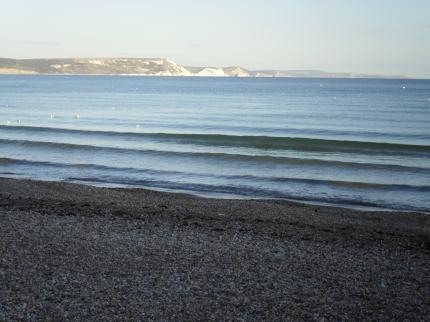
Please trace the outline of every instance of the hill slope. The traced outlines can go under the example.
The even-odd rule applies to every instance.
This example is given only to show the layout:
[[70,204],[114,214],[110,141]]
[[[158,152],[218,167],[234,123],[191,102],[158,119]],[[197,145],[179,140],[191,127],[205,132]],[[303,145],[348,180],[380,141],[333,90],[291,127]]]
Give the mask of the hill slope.
[[[263,70],[251,71],[238,66],[233,66],[221,68],[213,67],[201,67],[183,66],[165,58],[81,58],[59,59],[18,59],[0,58],[0,74],[73,74],[96,75],[131,75],[154,76],[200,76],[223,77],[323,77],[328,78],[332,77],[351,78],[387,78],[386,76],[376,75],[370,75],[347,73],[332,73],[315,70]],[[388,78],[406,78],[403,76],[391,76]]]

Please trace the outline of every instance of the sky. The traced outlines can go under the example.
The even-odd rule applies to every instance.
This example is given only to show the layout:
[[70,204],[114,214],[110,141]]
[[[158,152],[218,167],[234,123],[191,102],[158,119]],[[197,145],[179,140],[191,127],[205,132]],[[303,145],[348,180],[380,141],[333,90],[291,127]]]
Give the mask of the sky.
[[166,57],[182,65],[195,66],[215,66],[220,67],[238,65],[251,69],[315,69],[333,72],[350,72],[430,78],[430,0],[214,0],[159,0],[155,1],[131,0],[0,0],[0,57],[19,58],[113,57]]

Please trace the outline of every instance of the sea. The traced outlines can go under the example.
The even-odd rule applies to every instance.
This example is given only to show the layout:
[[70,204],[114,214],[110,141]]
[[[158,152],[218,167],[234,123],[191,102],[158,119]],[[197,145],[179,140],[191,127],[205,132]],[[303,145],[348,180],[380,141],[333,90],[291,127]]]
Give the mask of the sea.
[[430,80],[259,78],[151,77],[116,76],[0,75],[0,176],[5,177],[71,182],[113,187],[139,187],[157,190],[189,193],[206,197],[232,198],[283,199],[364,209],[399,210],[430,212]]

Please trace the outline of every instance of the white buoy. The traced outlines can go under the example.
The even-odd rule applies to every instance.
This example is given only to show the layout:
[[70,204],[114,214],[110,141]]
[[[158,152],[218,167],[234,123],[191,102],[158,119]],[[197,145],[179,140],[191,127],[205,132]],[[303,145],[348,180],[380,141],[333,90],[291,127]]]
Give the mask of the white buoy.
[[21,124],[21,120],[19,118],[17,121],[17,124]]
[[406,86],[403,86],[402,89],[406,89]]
[[56,116],[52,113],[50,115],[51,120],[52,119]]

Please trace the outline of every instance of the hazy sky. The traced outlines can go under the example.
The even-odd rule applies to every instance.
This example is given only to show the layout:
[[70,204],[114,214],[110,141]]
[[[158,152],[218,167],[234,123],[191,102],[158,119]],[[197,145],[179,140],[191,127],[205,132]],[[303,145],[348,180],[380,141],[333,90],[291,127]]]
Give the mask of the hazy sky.
[[185,65],[201,65],[222,66],[239,65],[252,69],[270,68],[283,69],[314,69],[386,74],[403,74],[411,76],[430,78],[430,0],[236,0],[196,1],[184,0],[177,1],[159,0],[155,1],[133,0],[0,0],[0,57],[24,58],[85,57],[165,57]]

